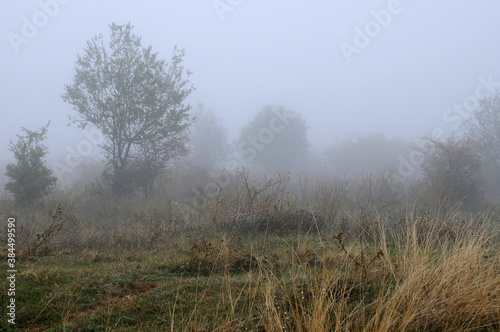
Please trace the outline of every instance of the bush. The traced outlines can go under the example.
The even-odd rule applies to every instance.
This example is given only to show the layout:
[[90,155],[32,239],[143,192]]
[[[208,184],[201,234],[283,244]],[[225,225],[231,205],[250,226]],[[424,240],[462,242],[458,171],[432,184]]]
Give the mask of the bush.
[[482,189],[480,185],[480,173],[482,161],[476,145],[471,139],[465,138],[458,138],[453,135],[448,138],[443,140],[432,138],[426,138],[427,144],[420,150],[423,154],[422,168],[426,178],[431,186],[435,191],[440,201],[455,204],[461,202],[464,207],[469,209],[475,207],[479,202],[482,197]]

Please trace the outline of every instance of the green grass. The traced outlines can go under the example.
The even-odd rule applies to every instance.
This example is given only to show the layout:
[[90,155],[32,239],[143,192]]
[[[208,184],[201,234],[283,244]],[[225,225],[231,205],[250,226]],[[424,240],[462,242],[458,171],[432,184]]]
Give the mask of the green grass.
[[[489,246],[482,234],[477,232],[469,237],[429,247],[413,242],[367,244],[347,240],[343,251],[338,242],[332,241],[322,245],[312,237],[270,237],[265,247],[254,239],[244,241],[211,239],[212,249],[189,250],[189,242],[175,255],[171,252],[156,253],[138,250],[98,252],[94,251],[78,254],[42,257],[36,260],[19,262],[17,279],[17,329],[29,331],[237,331],[360,331],[431,330],[442,331],[464,330],[493,331],[499,328],[500,307],[500,270],[498,250]],[[233,255],[243,250],[255,256],[257,264],[249,270],[235,270]],[[460,314],[458,321],[456,310],[461,307],[468,308],[470,315]],[[368,263],[380,248],[385,254]],[[7,296],[2,296],[2,308],[6,307]],[[360,263],[362,251],[365,258],[364,267]],[[0,276],[4,281],[7,273],[1,272]],[[203,265],[194,267],[192,261]]]

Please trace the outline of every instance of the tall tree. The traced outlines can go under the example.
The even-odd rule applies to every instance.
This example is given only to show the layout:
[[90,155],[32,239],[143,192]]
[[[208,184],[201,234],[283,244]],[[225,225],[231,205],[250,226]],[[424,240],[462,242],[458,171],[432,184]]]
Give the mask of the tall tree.
[[266,106],[246,125],[241,129],[238,141],[239,146],[244,159],[255,164],[262,166],[269,171],[286,170],[293,168],[295,163],[306,159],[309,145],[307,134],[308,127],[305,120],[298,114],[282,107]]
[[500,203],[500,93],[496,93],[494,96],[480,100],[479,107],[475,110],[470,118],[465,122],[464,127],[468,138],[474,141],[479,148],[479,151],[485,162],[483,173],[487,190],[493,200]]
[[46,137],[47,129],[50,123],[42,127],[37,131],[33,131],[23,128],[21,129],[26,135],[17,135],[18,139],[17,143],[10,141],[10,145],[9,149],[13,152],[17,163],[7,165],[5,174],[11,179],[5,186],[5,190],[13,195],[16,201],[21,204],[30,204],[49,193],[55,186],[57,182],[57,178],[52,175],[52,171],[46,167],[44,159],[49,149],[41,143]]
[[465,122],[465,126],[468,136],[477,142],[481,148],[482,154],[487,161],[500,164],[500,93],[497,93],[495,96],[480,100],[479,107],[475,110],[470,118]]
[[148,194],[156,177],[164,170],[168,161],[187,152],[185,145],[187,139],[186,130],[190,123],[189,115],[190,105],[184,105],[185,100],[194,88],[189,85],[188,77],[191,73],[182,66],[184,51],[175,47],[170,64],[158,58],[158,53],[153,53],[151,45],[146,48],[142,46],[140,37],[132,33],[133,26],[129,23],[125,25],[110,24],[111,36],[106,47],[101,34],[88,41],[83,56],[79,55],[75,66],[76,72],[72,84],[66,85],[63,100],[71,104],[78,113],[78,117],[72,117],[73,122],[83,128],[88,125],[92,125],[101,130],[106,141],[103,147],[108,163],[103,175],[110,184],[112,191],[118,195],[127,194],[140,187]]
[[190,129],[189,141],[190,151],[190,159],[194,165],[202,167],[212,171],[218,165],[228,159],[231,149],[228,139],[227,127],[223,123],[212,110],[205,110],[203,104],[199,104],[194,114],[195,118],[194,122]]

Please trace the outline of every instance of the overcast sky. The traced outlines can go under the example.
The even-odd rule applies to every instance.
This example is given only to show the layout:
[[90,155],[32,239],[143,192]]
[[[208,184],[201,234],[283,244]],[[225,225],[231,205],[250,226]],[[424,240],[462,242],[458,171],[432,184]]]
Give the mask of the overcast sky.
[[132,23],[136,34],[142,36],[144,46],[152,45],[154,50],[169,62],[174,44],[186,50],[185,67],[193,71],[191,81],[196,89],[188,101],[193,104],[202,102],[217,113],[228,126],[231,137],[235,138],[240,128],[267,104],[283,105],[304,116],[310,126],[310,139],[314,146],[322,147],[349,134],[379,132],[408,139],[426,135],[436,128],[449,129],[462,116],[453,105],[474,104],[474,94],[482,95],[499,85],[500,79],[500,1],[489,0],[479,1],[409,1],[270,0],[94,1],[68,0],[12,1],[2,0],[0,4],[0,48],[2,129],[0,135],[2,161],[12,158],[7,148],[9,139],[15,140],[21,128],[36,129],[51,120],[47,143],[51,150],[51,158],[57,158],[84,138],[81,130],[74,126],[67,127],[69,114],[75,115],[71,105],[64,103],[60,97],[65,85],[72,81],[77,54],[82,52],[88,40],[100,33],[109,38],[109,23]]

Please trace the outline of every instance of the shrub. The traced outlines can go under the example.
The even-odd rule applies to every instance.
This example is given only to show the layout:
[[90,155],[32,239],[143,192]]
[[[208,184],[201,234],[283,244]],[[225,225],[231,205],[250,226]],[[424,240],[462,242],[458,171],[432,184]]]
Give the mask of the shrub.
[[455,204],[462,201],[464,207],[471,208],[475,206],[482,197],[482,190],[480,184],[479,172],[482,165],[482,161],[476,145],[473,141],[467,138],[458,138],[453,135],[448,138],[443,140],[432,138],[426,138],[427,144],[420,150],[423,154],[422,168],[427,179],[437,195],[440,201]]

